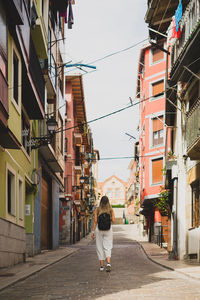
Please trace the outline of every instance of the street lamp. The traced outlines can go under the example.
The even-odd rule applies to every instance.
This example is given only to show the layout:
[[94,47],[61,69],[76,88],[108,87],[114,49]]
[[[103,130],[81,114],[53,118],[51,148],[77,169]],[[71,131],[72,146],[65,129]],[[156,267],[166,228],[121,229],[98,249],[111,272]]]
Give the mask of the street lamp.
[[56,130],[56,128],[58,124],[54,117],[53,116],[46,121],[46,122],[48,134],[44,136],[40,137],[34,137],[27,141],[27,146],[29,146],[33,149],[36,149],[44,145],[52,144],[51,143]]
[[56,120],[55,120],[53,116],[51,116],[51,118],[47,120],[47,123],[46,121],[48,132],[51,134],[49,135],[54,135],[55,131],[56,128],[58,124]]

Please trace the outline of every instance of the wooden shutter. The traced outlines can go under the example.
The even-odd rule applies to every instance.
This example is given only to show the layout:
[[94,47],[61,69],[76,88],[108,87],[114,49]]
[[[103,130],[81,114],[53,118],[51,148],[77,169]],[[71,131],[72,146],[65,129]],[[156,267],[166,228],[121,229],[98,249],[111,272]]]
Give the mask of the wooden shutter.
[[154,118],[153,121],[153,132],[155,132],[163,129],[163,121],[162,123],[163,119],[163,116],[161,116],[161,118],[160,116],[158,120],[158,118]]
[[152,49],[152,54],[153,58],[152,59],[153,63],[154,63],[163,59],[164,57],[164,52],[159,49]]
[[152,182],[153,184],[160,183],[163,181],[163,175],[162,171],[163,167],[163,160],[162,158],[160,159],[152,160]]
[[163,80],[158,82],[157,82],[152,85],[153,91],[153,96],[156,96],[158,94],[163,94],[164,92],[164,82]]

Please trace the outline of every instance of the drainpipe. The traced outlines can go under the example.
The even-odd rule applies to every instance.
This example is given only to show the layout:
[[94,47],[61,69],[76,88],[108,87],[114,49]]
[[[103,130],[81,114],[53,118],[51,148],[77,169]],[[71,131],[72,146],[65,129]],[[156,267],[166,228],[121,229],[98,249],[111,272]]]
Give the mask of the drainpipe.
[[178,259],[177,244],[177,237],[178,227],[177,216],[178,200],[177,202],[178,194],[178,178],[176,177],[174,178],[173,179],[173,212],[173,240],[172,251],[173,257],[174,259]]

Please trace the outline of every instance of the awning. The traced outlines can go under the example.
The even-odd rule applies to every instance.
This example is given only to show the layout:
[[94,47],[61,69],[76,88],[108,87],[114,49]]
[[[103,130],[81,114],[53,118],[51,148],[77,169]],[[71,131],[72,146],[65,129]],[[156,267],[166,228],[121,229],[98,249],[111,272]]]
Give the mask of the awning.
[[148,216],[152,214],[152,211],[154,207],[154,200],[152,199],[144,199],[140,209],[139,213],[147,217]]

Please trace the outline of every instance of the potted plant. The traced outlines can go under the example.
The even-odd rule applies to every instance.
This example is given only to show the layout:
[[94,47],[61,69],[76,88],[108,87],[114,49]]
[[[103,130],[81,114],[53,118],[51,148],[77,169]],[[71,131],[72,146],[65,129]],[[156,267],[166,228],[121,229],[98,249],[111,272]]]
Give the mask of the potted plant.
[[168,216],[170,213],[169,196],[169,190],[164,188],[164,187],[161,186],[161,189],[159,194],[159,198],[155,199],[154,202],[155,208],[156,206],[159,210],[162,216]]

